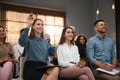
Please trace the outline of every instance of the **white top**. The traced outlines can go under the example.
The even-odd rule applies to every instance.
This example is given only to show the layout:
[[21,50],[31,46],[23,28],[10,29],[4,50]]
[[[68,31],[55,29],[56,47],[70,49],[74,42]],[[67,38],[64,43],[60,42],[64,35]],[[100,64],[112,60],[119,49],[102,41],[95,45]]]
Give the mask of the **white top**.
[[19,44],[15,44],[13,47],[14,55],[16,60],[18,61],[18,57],[22,55],[23,53],[24,47],[20,46]]
[[64,45],[59,45],[57,49],[57,53],[58,63],[60,66],[67,67],[71,67],[75,65],[76,64],[69,63],[72,62],[78,63],[80,59],[78,49],[76,45],[71,45],[71,47],[70,49],[66,43],[62,44]]

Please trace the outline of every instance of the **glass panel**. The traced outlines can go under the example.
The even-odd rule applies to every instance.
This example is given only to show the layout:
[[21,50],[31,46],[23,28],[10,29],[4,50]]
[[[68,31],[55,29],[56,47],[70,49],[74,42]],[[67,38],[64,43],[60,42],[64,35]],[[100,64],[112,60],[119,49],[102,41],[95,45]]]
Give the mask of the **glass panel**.
[[15,22],[6,22],[6,26],[7,26],[8,33],[13,33],[13,34],[19,31],[19,27],[18,26],[19,24]]
[[16,19],[17,13],[18,12],[10,11],[6,11],[6,20],[11,20],[16,21],[17,17]]
[[52,26],[45,26],[44,32],[45,31],[44,33],[48,33],[50,36],[51,40],[51,44],[54,44],[54,30],[55,32],[54,28],[56,27]]
[[22,23],[12,22],[8,21],[10,22],[6,22],[7,32],[8,30],[7,35],[7,41],[13,44],[17,43],[18,42],[19,34],[21,33],[19,33],[21,29],[26,27],[27,24],[26,23]]
[[37,18],[39,18],[43,20],[43,21],[45,25],[45,15],[37,15]]
[[56,42],[54,42],[56,46],[58,44],[62,33],[62,31],[64,27],[59,27],[55,26],[55,33],[54,31],[55,35],[55,40],[54,41]]
[[58,36],[60,36],[64,27],[57,27],[56,25],[54,34]]
[[[19,36],[19,32],[21,29],[26,27],[27,26],[26,22],[26,18],[27,18],[29,14],[27,13],[23,13],[12,11],[2,11],[2,15],[3,15],[7,14],[6,15],[6,19],[5,19],[5,17],[2,17],[2,20],[9,20],[7,21],[1,21],[1,25],[2,24],[6,25],[8,33],[7,31],[7,41],[13,44],[17,43],[18,41]],[[45,23],[44,28],[44,33],[46,33],[50,34],[51,39],[51,43],[54,45],[57,45],[59,41],[62,31],[64,24],[64,18],[60,17],[50,16],[42,15],[38,14],[40,15],[35,15],[32,17],[37,18],[35,17],[42,19],[44,22]]]
[[60,36],[55,36],[54,43],[55,45],[59,45],[58,44],[60,40]]
[[46,16],[46,24],[49,25],[54,25],[54,17],[52,16]]
[[60,26],[62,26],[63,28],[64,24],[64,19],[61,17],[55,17],[55,25]]
[[7,41],[9,42],[13,45],[18,42],[19,34],[10,34],[10,33],[6,35],[8,36]]
[[23,13],[19,13],[18,11],[17,16],[16,22],[17,21],[27,22],[26,21],[26,20],[28,16],[28,14]]

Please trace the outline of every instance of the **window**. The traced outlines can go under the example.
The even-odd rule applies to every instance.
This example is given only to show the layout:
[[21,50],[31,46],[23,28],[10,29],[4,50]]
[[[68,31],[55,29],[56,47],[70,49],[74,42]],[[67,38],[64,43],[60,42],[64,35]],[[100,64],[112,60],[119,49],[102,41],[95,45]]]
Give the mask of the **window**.
[[[50,34],[51,39],[51,43],[55,45],[57,45],[59,41],[61,33],[62,30],[65,25],[65,12],[62,12],[62,15],[61,12],[51,11],[41,9],[31,8],[18,6],[5,4],[2,4],[2,12],[1,10],[2,17],[1,24],[6,27],[7,31],[7,41],[13,44],[17,43],[18,42],[19,34],[21,33],[19,33],[21,29],[27,26],[26,22],[26,18],[27,18],[30,12],[27,12],[31,10],[32,10],[34,14],[34,17],[37,18],[41,18],[44,22],[44,33],[46,33]],[[28,11],[26,11],[26,8],[28,8]],[[13,8],[16,7],[15,9]]]

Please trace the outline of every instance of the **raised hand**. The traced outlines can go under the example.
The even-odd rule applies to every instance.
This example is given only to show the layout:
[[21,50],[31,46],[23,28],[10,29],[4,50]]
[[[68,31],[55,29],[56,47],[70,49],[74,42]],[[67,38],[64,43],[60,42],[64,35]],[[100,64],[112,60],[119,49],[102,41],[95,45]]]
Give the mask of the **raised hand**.
[[30,14],[27,19],[27,22],[28,26],[26,27],[30,28],[32,26],[33,20],[33,13],[30,13]]

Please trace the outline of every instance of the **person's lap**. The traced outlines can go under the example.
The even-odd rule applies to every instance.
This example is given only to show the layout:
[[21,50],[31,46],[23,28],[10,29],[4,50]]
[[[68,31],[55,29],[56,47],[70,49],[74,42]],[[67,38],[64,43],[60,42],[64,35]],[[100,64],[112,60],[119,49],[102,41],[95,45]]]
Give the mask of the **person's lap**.
[[107,74],[96,70],[93,70],[93,73],[95,77],[99,79],[99,78],[103,80],[120,80],[120,75],[113,75],[115,76]]

